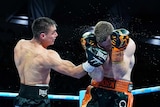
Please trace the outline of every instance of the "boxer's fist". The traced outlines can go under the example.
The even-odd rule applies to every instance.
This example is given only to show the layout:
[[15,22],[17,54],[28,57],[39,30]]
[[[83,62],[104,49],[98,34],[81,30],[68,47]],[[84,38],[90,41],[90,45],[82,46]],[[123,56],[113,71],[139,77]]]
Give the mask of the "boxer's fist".
[[122,50],[126,49],[127,46],[129,41],[129,31],[125,29],[117,29],[115,30],[114,30],[111,36],[112,42],[112,50],[115,51],[124,51]]
[[86,62],[82,64],[82,66],[85,71],[90,72],[94,71],[95,67],[97,67],[101,65],[105,62],[108,57],[108,53],[105,51],[97,47],[89,46],[91,47],[87,47],[86,49],[86,53],[87,61]]
[[91,65],[95,67],[97,67],[103,64],[106,60],[108,56],[108,53],[105,51],[97,47],[95,47],[91,46],[87,48],[86,51],[86,56],[89,63]]

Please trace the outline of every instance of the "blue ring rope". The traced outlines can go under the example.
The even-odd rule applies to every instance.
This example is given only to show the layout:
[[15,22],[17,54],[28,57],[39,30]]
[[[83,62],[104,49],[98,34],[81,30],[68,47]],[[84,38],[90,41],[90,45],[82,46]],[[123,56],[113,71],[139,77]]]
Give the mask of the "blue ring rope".
[[146,88],[136,89],[131,91],[133,95],[144,94],[149,93],[156,92],[160,91],[160,86],[154,86],[156,87],[152,87]]
[[[149,93],[156,92],[160,91],[160,86],[156,86],[154,87],[144,88],[132,90],[132,94],[135,95]],[[50,94],[48,95],[49,99],[54,99],[69,100],[79,100],[80,98],[80,96],[70,95],[54,95]],[[19,94],[18,93],[4,92],[0,92],[0,97],[15,97]]]
[[[69,100],[79,100],[79,96],[69,95],[53,95],[49,94],[48,97],[50,99],[56,99]],[[4,92],[0,92],[0,97],[15,97],[19,94],[18,93]]]

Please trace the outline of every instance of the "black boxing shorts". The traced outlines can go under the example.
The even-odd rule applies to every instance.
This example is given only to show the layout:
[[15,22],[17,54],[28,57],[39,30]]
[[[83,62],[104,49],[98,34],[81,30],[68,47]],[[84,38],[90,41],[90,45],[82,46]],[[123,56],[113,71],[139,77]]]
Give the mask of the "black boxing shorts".
[[92,84],[87,87],[86,92],[84,98],[82,102],[82,106],[80,107],[132,107],[133,103],[133,96],[131,92],[132,88],[132,83],[127,81],[119,80],[115,80],[111,78],[105,78],[100,82],[93,81],[90,83]]
[[48,98],[48,91],[49,87],[47,86],[32,86],[21,84],[20,87],[19,94],[16,98],[14,103],[15,107],[50,107],[50,100]]

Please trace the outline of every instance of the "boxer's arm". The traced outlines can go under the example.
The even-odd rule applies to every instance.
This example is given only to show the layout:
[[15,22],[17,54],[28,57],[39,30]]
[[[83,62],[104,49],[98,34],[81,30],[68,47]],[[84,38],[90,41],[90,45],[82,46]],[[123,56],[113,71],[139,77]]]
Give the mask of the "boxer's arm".
[[129,57],[133,55],[134,54],[136,49],[136,45],[134,41],[130,38],[129,37],[129,42],[125,50],[124,49],[125,54]]
[[124,51],[124,54],[128,57],[130,58],[130,68],[134,68],[133,67],[135,63],[135,58],[134,53],[135,55],[136,46],[135,42],[130,38],[128,39],[130,39],[128,45]]
[[50,50],[48,52],[48,56],[46,60],[48,61],[48,66],[54,70],[62,74],[70,76],[76,78],[80,78],[87,74],[87,72],[85,72],[81,64],[77,66],[70,61],[68,60],[63,60],[59,55],[57,52]]
[[88,73],[88,74],[92,79],[97,81],[98,82],[102,81],[102,80],[104,76],[104,74],[103,67],[101,66],[97,67],[93,70],[93,71]]

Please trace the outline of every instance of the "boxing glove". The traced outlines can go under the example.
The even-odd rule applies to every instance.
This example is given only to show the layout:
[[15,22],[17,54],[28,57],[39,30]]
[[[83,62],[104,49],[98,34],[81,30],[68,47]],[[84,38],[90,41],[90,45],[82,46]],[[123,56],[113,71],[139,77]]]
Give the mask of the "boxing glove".
[[91,46],[87,48],[86,49],[86,55],[87,59],[90,64],[91,65],[95,67],[97,67],[103,64],[106,60],[108,56],[108,53],[100,48],[99,47],[95,47]]
[[88,72],[90,72],[94,71],[95,67],[97,67],[101,65],[105,62],[108,57],[108,53],[100,48],[99,47],[95,47],[91,46],[86,48],[86,53],[87,61],[86,62],[82,64],[83,69]]
[[81,40],[82,47],[85,49],[87,60],[86,62],[82,64],[84,70],[88,72],[92,72],[94,69],[94,68],[99,66],[103,64],[107,58],[108,57],[108,53],[102,49],[97,46],[96,38],[95,37],[93,33],[91,32],[87,32],[83,34]]
[[118,29],[114,30],[111,36],[112,44],[112,51],[121,51],[125,50],[129,42],[129,31],[127,29],[121,28],[122,29]]
[[81,44],[84,50],[86,50],[86,47],[95,46],[96,46],[97,42],[96,43],[96,39],[93,32],[85,32],[82,36],[81,40]]

